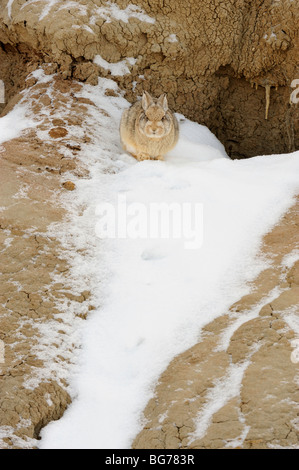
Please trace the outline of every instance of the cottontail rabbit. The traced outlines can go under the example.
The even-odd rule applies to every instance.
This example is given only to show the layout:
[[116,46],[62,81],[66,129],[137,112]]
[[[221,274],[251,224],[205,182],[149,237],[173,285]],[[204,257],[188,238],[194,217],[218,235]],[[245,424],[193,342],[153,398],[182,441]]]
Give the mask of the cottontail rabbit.
[[178,122],[174,114],[169,110],[166,96],[164,93],[157,99],[152,98],[149,93],[145,91],[141,100],[132,105],[130,108],[124,111],[121,119],[120,130],[120,136],[124,149],[130,153],[138,160],[152,159],[163,160],[163,156],[175,146],[178,140],[179,134],[179,127]]

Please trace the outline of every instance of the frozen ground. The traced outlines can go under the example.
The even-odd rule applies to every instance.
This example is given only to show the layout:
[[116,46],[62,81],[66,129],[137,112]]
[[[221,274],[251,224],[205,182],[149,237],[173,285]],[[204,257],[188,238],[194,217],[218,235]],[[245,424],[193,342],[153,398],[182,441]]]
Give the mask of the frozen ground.
[[[129,104],[120,96],[105,96],[107,87],[118,93],[115,83],[109,80],[100,79],[98,87],[84,86],[81,95],[94,101],[97,107],[90,106],[85,128],[94,136],[91,143],[82,145],[81,159],[90,172],[90,178],[76,180],[70,175],[76,186],[76,191],[64,197],[70,216],[64,226],[53,226],[51,232],[56,234],[68,250],[72,266],[73,283],[92,290],[96,310],[90,314],[81,333],[82,348],[78,364],[71,379],[72,404],[61,420],[49,424],[42,432],[41,448],[128,448],[142,426],[142,411],[152,394],[155,383],[172,358],[197,342],[203,326],[227,311],[228,307],[249,291],[248,283],[272,261],[257,257],[262,237],[292,204],[294,196],[298,191],[299,152],[286,155],[263,156],[241,161],[231,161],[227,156],[221,143],[205,128],[178,115],[181,122],[181,138],[176,148],[161,162],[150,161],[138,162],[120,149],[118,128],[121,113]],[[154,203],[187,204],[191,211],[196,207],[204,209],[195,233],[193,224],[182,239],[121,238],[101,239],[96,236],[96,226],[101,220],[100,213],[103,202],[118,209],[117,204],[125,204],[130,213],[127,218],[131,236],[140,233],[135,214]],[[15,129],[28,128],[20,112]],[[7,122],[0,120],[0,137]],[[187,247],[191,240],[196,246]],[[210,414],[207,410],[204,425]]]

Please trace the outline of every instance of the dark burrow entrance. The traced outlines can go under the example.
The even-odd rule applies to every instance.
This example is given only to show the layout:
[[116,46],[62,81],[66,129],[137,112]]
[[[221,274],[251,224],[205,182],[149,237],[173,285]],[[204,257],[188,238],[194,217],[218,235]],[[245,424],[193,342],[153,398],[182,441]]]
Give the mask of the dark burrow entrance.
[[219,93],[219,101],[214,116],[215,121],[211,123],[210,128],[224,145],[228,154],[232,158],[246,158],[258,155],[268,155],[293,152],[299,148],[299,106],[289,101],[293,90],[290,86],[278,87],[267,85],[261,86],[254,82],[250,83],[244,79],[230,77],[228,87]]

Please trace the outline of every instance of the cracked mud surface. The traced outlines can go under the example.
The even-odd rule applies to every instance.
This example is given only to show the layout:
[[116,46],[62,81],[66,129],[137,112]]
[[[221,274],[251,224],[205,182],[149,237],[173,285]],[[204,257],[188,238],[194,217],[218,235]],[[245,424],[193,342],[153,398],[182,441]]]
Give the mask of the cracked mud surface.
[[[208,449],[232,447],[243,448],[299,447],[299,411],[298,364],[291,361],[292,343],[295,333],[290,325],[289,316],[298,313],[299,285],[299,261],[289,268],[285,262],[287,255],[298,248],[299,201],[264,239],[263,253],[272,260],[272,266],[262,272],[252,285],[252,293],[233,305],[227,313],[206,326],[203,330],[199,343],[174,359],[160,378],[153,398],[148,404],[144,413],[146,421],[145,427],[136,438],[133,447],[167,449],[177,448]],[[225,396],[224,403],[219,402],[219,395]]]

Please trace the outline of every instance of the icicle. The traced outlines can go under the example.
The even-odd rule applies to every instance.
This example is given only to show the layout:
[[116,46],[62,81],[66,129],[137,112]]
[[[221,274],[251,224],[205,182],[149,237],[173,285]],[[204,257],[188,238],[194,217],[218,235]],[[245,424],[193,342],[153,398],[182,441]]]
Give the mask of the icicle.
[[266,95],[266,105],[265,118],[267,121],[268,117],[268,113],[270,104],[270,95],[271,85],[265,85]]

